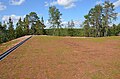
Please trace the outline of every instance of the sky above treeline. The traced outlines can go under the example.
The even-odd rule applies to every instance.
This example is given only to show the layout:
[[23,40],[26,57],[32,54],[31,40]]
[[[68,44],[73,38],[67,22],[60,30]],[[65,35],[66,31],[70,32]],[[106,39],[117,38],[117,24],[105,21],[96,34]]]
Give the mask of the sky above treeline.
[[[49,13],[48,12],[49,6],[54,5],[59,9],[62,14],[62,20],[63,24],[65,24],[69,21],[73,19],[76,25],[76,27],[80,27],[79,26],[84,20],[84,15],[86,15],[90,9],[96,5],[97,4],[101,4],[106,0],[0,0],[0,21],[8,21],[8,18],[11,17],[12,17],[12,18],[15,24],[20,17],[24,18],[26,14],[29,14],[31,12],[35,12],[37,13],[39,17],[44,17],[45,23],[48,27],[49,26],[48,21],[47,21],[49,17]],[[120,0],[109,0],[114,3],[115,7],[115,12],[119,13],[118,14],[118,17],[116,21],[113,22],[116,24],[120,23]]]

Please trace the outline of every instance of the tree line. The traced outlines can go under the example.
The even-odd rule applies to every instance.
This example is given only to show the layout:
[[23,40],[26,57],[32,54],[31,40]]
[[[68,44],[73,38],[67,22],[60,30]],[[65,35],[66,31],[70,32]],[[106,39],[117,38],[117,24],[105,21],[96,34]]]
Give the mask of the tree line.
[[103,3],[104,4],[98,4],[94,6],[96,7],[91,8],[87,15],[84,16],[85,20],[82,25],[83,27],[79,29],[74,28],[75,26],[74,22],[73,20],[69,21],[66,27],[67,28],[62,28],[63,25],[62,24],[61,18],[62,14],[60,13],[59,8],[58,10],[55,6],[51,6],[49,9],[49,20],[48,20],[51,25],[51,27],[50,25],[51,30],[49,30],[49,34],[53,35],[62,36],[79,36],[94,37],[98,37],[111,36],[115,36],[120,35],[120,24],[117,25],[113,24],[113,21],[117,19],[117,14],[119,14],[115,12],[115,6],[108,0]]
[[[99,4],[97,5],[93,8],[91,8],[88,14],[84,16],[85,18],[85,20],[83,24],[84,26],[85,36],[90,37],[90,36],[95,37],[101,37],[106,36],[117,35],[120,31],[120,23],[117,27],[115,24],[112,26],[109,25],[113,22],[112,21],[117,19],[117,12],[116,14],[115,9],[113,3],[112,3],[108,0],[109,1],[105,1],[102,5]],[[113,29],[116,30],[116,33],[113,33]],[[116,28],[118,29],[115,29]]]
[[34,35],[32,34],[37,35],[44,35],[45,31],[45,29],[43,29],[47,26],[44,25],[44,20],[42,16],[41,18],[41,20],[35,12],[32,12],[27,15],[25,17],[22,21],[21,17],[16,24],[16,28],[14,28],[14,25],[12,20],[10,16],[9,19],[10,20],[6,23],[4,20],[3,25],[0,21],[0,43],[6,42],[14,39],[20,37],[27,35]]
[[[84,16],[85,20],[82,25],[82,28],[79,29],[75,28],[75,24],[73,20],[69,21],[67,24],[67,25],[63,25],[61,20],[62,14],[55,6],[50,6],[49,9],[49,20],[48,18],[49,25],[49,29],[45,29],[46,26],[45,26],[43,17],[38,17],[37,13],[33,12],[27,14],[23,20],[20,18],[16,24],[16,28],[14,28],[14,25],[12,20],[10,16],[9,19],[9,21],[7,22],[0,23],[0,43],[6,42],[19,37],[27,35],[46,35],[63,36],[78,36],[95,37],[113,36],[120,34],[120,24],[116,25],[115,24],[111,25],[113,21],[117,19],[117,13],[115,11],[114,5],[110,1],[106,1],[102,4],[95,5],[95,7],[91,8],[87,15]],[[64,28],[62,27],[64,26]]]

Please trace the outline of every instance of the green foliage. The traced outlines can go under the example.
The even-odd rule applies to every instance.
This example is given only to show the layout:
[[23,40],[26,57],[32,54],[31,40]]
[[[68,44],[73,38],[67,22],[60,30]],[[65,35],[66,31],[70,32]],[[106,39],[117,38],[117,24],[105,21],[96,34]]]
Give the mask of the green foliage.
[[[43,16],[41,19],[41,21],[40,21],[38,16],[35,12],[31,12],[28,16],[27,14],[28,19],[26,19],[30,21],[28,21],[28,25],[31,25],[30,33],[31,32],[30,34],[39,35],[43,35],[45,31],[44,28],[45,28]],[[28,28],[29,28],[29,27],[28,26]]]
[[[81,27],[81,29],[75,29],[74,27],[73,31],[75,32],[72,32],[72,35],[75,36],[82,36],[80,37],[84,36],[84,31]],[[70,36],[68,32],[68,28],[61,28],[60,31],[60,35],[58,36]],[[52,35],[54,31],[54,29],[46,29],[46,35]]]
[[90,28],[89,19],[89,15],[86,15],[84,16],[85,20],[83,24],[84,28],[83,26],[84,31],[84,35],[87,37],[91,36],[90,35]]
[[8,27],[9,39],[10,40],[14,39],[15,37],[15,35],[14,26],[11,18],[9,18]]
[[83,22],[85,32],[85,36],[90,37],[88,36],[97,37],[106,36],[110,36],[110,32],[111,34],[110,29],[110,28],[109,24],[112,23],[112,20],[115,20],[117,15],[118,14],[114,12],[114,7],[113,3],[108,2],[110,1],[105,1],[103,5],[96,5],[93,9],[92,7],[88,14],[84,16],[85,18],[84,24]]
[[110,36],[116,36],[120,34],[120,24],[117,25],[113,24],[112,28],[111,26],[109,32]]
[[74,36],[74,29],[75,25],[73,20],[70,20],[72,21],[68,22],[68,36]]
[[105,1],[104,4],[100,5],[101,4],[94,6],[96,7],[91,8],[87,15],[84,16],[85,20],[83,23],[83,28],[79,28],[79,29],[74,28],[75,26],[75,24],[73,20],[69,21],[66,27],[64,28],[62,28],[63,25],[61,19],[62,13],[54,6],[49,7],[49,17],[48,22],[50,23],[50,27],[49,29],[45,29],[44,18],[42,17],[38,17],[37,13],[33,12],[31,12],[25,16],[25,18],[23,20],[20,18],[17,23],[16,25],[16,29],[14,31],[14,25],[12,20],[10,17],[8,23],[3,22],[3,25],[0,21],[0,43],[1,43],[20,37],[26,35],[48,35],[65,36],[78,36],[95,37],[111,36],[115,36],[120,35],[120,24],[117,25],[113,24],[113,26],[109,26],[112,22],[112,21],[116,19],[117,13],[114,12],[115,10],[113,3],[112,3],[109,1]]
[[110,3],[110,1],[105,1],[103,5],[103,18],[102,16],[104,28],[105,29],[104,36],[106,36],[110,35],[109,32],[109,24],[112,23],[112,20],[115,20],[117,16],[117,13],[113,12],[115,11],[113,3]]
[[24,35],[28,35],[29,33],[29,26],[30,22],[29,19],[29,15],[26,15],[26,16],[23,21],[23,25],[24,27],[23,32],[24,30]]
[[45,35],[45,28],[46,26],[44,24],[44,20],[42,16],[41,21],[40,23],[42,24],[40,24],[42,32],[42,33],[40,34]]
[[0,43],[1,43],[5,42],[9,40],[8,38],[8,34],[6,29],[7,27],[6,23],[4,22],[3,26],[1,22],[0,23]]
[[51,28],[54,29],[53,35],[55,35],[59,36],[60,34],[61,22],[61,18],[62,14],[60,13],[59,8],[58,10],[55,6],[51,6],[50,8],[49,6],[49,20],[48,20],[51,25],[50,29]]
[[21,17],[16,25],[17,26],[16,29],[16,36],[17,38],[23,36],[24,35],[23,26],[24,28],[23,23],[21,20]]

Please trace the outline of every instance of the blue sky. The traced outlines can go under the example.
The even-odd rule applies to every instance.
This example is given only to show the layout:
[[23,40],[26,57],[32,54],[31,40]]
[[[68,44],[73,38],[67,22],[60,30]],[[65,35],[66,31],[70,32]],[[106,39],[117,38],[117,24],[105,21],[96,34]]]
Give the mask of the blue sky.
[[[62,14],[62,19],[63,23],[66,23],[67,21],[74,20],[76,25],[77,25],[81,24],[84,20],[84,15],[88,13],[89,10],[97,4],[100,3],[104,2],[106,0],[0,0],[0,21],[4,21],[4,20],[6,21],[10,15],[12,17],[14,22],[15,22],[20,18],[18,17],[23,17],[27,14],[31,12],[36,12],[40,17],[43,16],[47,24],[47,21],[49,17],[48,13],[48,9],[50,5],[55,5],[60,11],[63,15]],[[120,13],[120,5],[120,0],[111,0],[109,1],[113,2],[116,8],[115,8],[116,10],[115,11],[119,13]],[[113,23],[120,23],[120,14],[119,15],[119,16],[116,22]]]

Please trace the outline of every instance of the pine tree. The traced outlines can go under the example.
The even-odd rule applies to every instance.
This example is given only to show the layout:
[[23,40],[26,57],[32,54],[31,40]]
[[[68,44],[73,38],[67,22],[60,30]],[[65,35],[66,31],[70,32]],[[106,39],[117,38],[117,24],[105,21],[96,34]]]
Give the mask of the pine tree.
[[62,23],[61,18],[62,14],[60,13],[59,8],[58,10],[55,6],[51,6],[50,8],[49,6],[49,20],[48,20],[51,25],[50,29],[51,28],[54,30],[53,35],[60,35],[61,21]]
[[42,32],[42,35],[46,34],[45,33],[45,28],[46,26],[44,24],[44,20],[42,16],[41,20],[41,24],[42,30],[41,28]]
[[2,31],[3,27],[2,29],[2,23],[0,21],[0,43],[2,43],[2,33],[3,29]]
[[88,36],[87,27],[90,27],[90,34],[89,32],[90,36],[98,37],[102,36],[106,36],[110,35],[110,29],[109,24],[113,22],[111,21],[116,19],[117,12],[116,14],[114,11],[114,7],[113,3],[108,2],[110,1],[104,1],[106,2],[102,5],[96,5],[95,7],[91,8],[87,16],[87,19],[85,16],[85,20],[84,24],[86,29],[87,36]]
[[84,35],[87,37],[91,36],[90,35],[90,26],[89,19],[89,15],[86,15],[84,16],[85,20],[83,23],[84,27],[83,26],[84,30]]
[[20,18],[17,23],[16,26],[16,36],[17,38],[23,36],[24,35],[23,28],[23,24],[21,18]]
[[7,27],[7,25],[4,20],[3,25],[3,30],[6,34]]
[[30,30],[29,29],[29,23],[30,25],[29,19],[29,15],[26,15],[26,16],[23,21],[24,29],[23,28],[24,34],[24,35],[28,35]]
[[69,23],[68,21],[68,35],[70,36],[74,36],[74,29],[75,25],[73,20],[72,19]]
[[0,24],[0,36],[2,34],[3,28],[1,21]]
[[109,34],[108,35],[109,29],[109,24],[112,23],[112,20],[115,20],[117,15],[118,14],[113,11],[115,11],[113,3],[112,3],[108,0],[109,1],[105,1],[105,3],[103,5],[103,16],[102,14],[103,18],[102,16],[103,21],[102,22],[104,30],[103,31],[103,36],[108,36]]
[[9,18],[8,27],[9,39],[10,40],[14,39],[15,38],[15,34],[13,22],[10,16]]
[[42,29],[41,24],[43,24],[39,21],[41,20],[38,20],[35,25],[35,30],[36,30],[35,34],[38,35],[42,35],[43,33],[42,34]]
[[[39,26],[36,25],[39,20],[39,18],[38,15],[34,12],[29,13],[28,18],[29,18],[29,21],[31,25],[31,31],[32,31],[32,34],[36,34],[36,32],[38,32],[39,30],[37,27]],[[37,27],[36,27],[37,26]],[[37,29],[36,29],[37,28]]]

